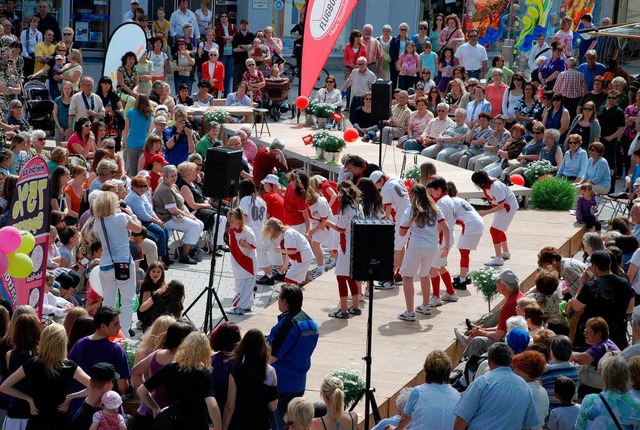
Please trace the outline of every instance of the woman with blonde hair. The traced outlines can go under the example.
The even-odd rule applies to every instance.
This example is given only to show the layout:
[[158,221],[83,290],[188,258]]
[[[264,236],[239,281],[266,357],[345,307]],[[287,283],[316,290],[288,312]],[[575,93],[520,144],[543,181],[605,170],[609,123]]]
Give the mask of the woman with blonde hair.
[[310,430],[314,415],[314,405],[310,402],[301,397],[297,397],[292,399],[287,408],[287,412],[285,416],[285,421],[289,426],[289,430]]
[[177,320],[172,315],[162,315],[156,319],[149,329],[144,335],[143,339],[138,348],[138,351],[135,356],[134,365],[138,363],[162,346],[162,342],[169,326]]
[[[591,142],[600,141],[601,126],[596,116],[597,108],[593,101],[587,101],[582,107],[580,114],[576,115],[568,130],[568,134],[578,134],[581,138],[581,148],[586,149]],[[569,145],[565,141],[565,151],[569,149]],[[568,141],[571,137],[570,135]]]
[[327,407],[327,413],[323,416],[319,418],[314,418],[311,426],[311,430],[334,430],[342,428],[345,429],[349,428],[354,429],[358,422],[358,418],[356,412],[346,411],[344,402],[345,396],[343,383],[339,378],[332,376],[328,376],[323,382],[321,386],[321,397]]
[[[67,358],[67,336],[63,326],[54,322],[43,329],[37,351],[37,356],[28,360],[0,385],[0,391],[11,396],[25,401],[29,404],[31,416],[27,428],[41,429],[62,430],[70,428],[70,418],[68,414],[57,409],[67,400],[67,392],[73,379],[89,388],[90,378],[81,368]],[[28,380],[33,389],[32,395],[28,395],[13,386],[24,379]]]
[[182,429],[209,430],[209,419],[213,424],[213,428],[222,429],[221,414],[211,386],[211,350],[207,336],[199,332],[191,332],[182,342],[176,352],[173,362],[163,367],[142,385],[138,388],[137,392],[142,402],[152,410],[153,415],[157,417],[161,410],[156,400],[151,397],[150,392],[162,386],[166,389],[168,403],[175,406],[164,413],[175,413],[175,426]]
[[65,64],[62,70],[62,73],[58,75],[54,75],[53,79],[59,81],[67,81],[72,84],[74,93],[79,91],[79,84],[83,73],[83,69],[80,63],[82,60],[82,53],[77,49],[71,49],[67,57],[69,62]]

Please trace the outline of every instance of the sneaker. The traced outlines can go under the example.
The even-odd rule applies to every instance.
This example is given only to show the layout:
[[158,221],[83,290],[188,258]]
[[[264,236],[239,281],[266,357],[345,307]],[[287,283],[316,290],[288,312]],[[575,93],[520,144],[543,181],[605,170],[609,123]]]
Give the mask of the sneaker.
[[199,264],[195,260],[188,256],[184,257],[180,257],[178,260],[179,263],[183,264],[194,265]]
[[441,298],[432,295],[429,300],[429,306],[435,307],[442,306],[443,304],[443,302]]
[[394,283],[397,285],[402,285],[403,281],[403,280],[402,276],[398,274],[399,275],[394,275]]
[[256,280],[256,284],[263,285],[274,285],[274,282],[273,278],[270,277],[265,274]]
[[397,318],[404,321],[415,321],[415,312],[405,311],[397,315]]
[[486,266],[500,266],[504,265],[504,261],[503,258],[495,257],[493,258],[492,258],[486,262],[485,263]]
[[455,292],[451,294],[445,292],[441,295],[441,299],[444,301],[451,302],[457,302],[459,299],[459,297]]
[[504,252],[502,255],[502,258],[505,260],[509,260],[511,256],[512,255],[508,252]]
[[244,313],[248,313],[252,312],[252,308],[244,308],[243,311]]
[[369,136],[365,134],[365,135],[361,137],[362,142],[365,142],[366,143],[370,141],[370,140]]
[[310,271],[308,275],[309,279],[309,281],[313,281],[325,273],[324,272],[320,272],[318,269],[314,269]]
[[395,287],[394,283],[391,281],[383,281],[376,285],[374,285],[374,289],[383,290],[387,290],[394,289]]
[[339,319],[348,319],[349,317],[349,312],[339,309],[336,311],[328,314],[329,317]]
[[467,290],[467,281],[462,282],[459,277],[455,277],[457,278],[454,278],[452,284],[453,284],[453,288],[457,290]]
[[325,259],[324,270],[327,271],[333,269],[336,265],[336,260],[332,259]]
[[278,272],[274,272],[272,273],[274,281],[279,282],[284,282],[285,278],[285,275],[281,274]]
[[430,306],[420,305],[416,307],[416,312],[418,312],[425,315],[431,315],[431,308]]
[[242,308],[234,307],[230,309],[229,313],[236,315],[244,315],[245,312],[244,311]]
[[459,328],[454,328],[454,333],[456,337],[458,343],[464,348],[465,348],[468,346],[468,342],[464,336],[458,329]]
[[355,308],[352,306],[348,308],[348,313],[354,315],[358,316],[362,314],[362,310],[359,308]]

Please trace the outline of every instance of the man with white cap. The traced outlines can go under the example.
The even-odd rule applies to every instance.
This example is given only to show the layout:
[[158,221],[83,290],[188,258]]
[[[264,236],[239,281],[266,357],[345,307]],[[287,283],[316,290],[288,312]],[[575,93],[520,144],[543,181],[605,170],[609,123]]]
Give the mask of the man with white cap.
[[125,13],[123,19],[124,22],[131,21],[133,21],[136,15],[136,12],[139,7],[139,4],[137,0],[131,0],[130,5],[130,10]]
[[516,315],[516,310],[517,300],[525,295],[519,290],[520,282],[516,274],[511,269],[505,269],[492,276],[496,283],[496,288],[497,292],[504,296],[506,300],[500,311],[497,327],[486,327],[474,326],[466,336],[460,333],[458,329],[454,327],[454,331],[457,340],[465,349],[464,354],[465,358],[483,354],[495,342],[501,341],[507,335],[507,320],[511,317]]
[[404,255],[404,247],[408,236],[400,236],[400,218],[411,205],[407,190],[404,183],[401,179],[387,176],[380,169],[372,172],[369,178],[380,192],[385,210],[385,219],[392,219],[395,223],[394,250],[394,273],[393,280],[386,280],[375,286],[376,289],[390,289],[394,288],[394,281],[402,282],[402,277],[398,274]]
[[285,171],[288,169],[286,158],[283,152],[284,148],[284,143],[277,138],[267,147],[263,147],[259,148],[254,158],[253,171],[253,177],[254,183],[258,188],[262,180],[272,173],[274,169]]

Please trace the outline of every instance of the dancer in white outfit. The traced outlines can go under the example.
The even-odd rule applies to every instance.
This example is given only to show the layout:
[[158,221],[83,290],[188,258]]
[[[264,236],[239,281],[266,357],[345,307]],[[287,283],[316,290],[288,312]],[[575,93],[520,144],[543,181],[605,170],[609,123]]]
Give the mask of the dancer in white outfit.
[[238,207],[230,210],[227,216],[230,225],[229,232],[229,245],[236,290],[236,295],[233,301],[232,313],[239,315],[250,312],[254,302],[254,289],[256,284],[257,257],[256,252],[257,244],[255,236],[251,228],[246,224],[245,215],[241,208]]

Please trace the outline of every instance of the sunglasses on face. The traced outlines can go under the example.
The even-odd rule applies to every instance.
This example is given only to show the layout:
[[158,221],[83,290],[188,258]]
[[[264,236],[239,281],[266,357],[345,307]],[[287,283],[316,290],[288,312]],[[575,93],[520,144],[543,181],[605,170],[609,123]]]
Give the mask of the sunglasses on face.
[[422,72],[423,75],[430,75],[430,72]]
[[424,26],[420,26],[419,29],[424,30],[426,30],[428,28]]
[[540,131],[539,131],[533,131],[532,134],[536,134],[539,135],[544,133]]
[[409,30],[405,29],[401,29],[398,31],[402,32],[406,32]]
[[332,80],[329,80],[325,81],[325,83],[334,83],[336,82]]
[[[71,36],[74,34],[70,33],[65,33],[62,35],[67,36]],[[48,33],[47,35],[49,35]]]
[[587,107],[583,108],[584,111],[593,111],[593,108]]
[[217,54],[213,53],[208,55],[211,57],[216,57],[219,55]]
[[571,144],[580,144],[580,142],[576,141],[570,141],[568,142],[571,146]]
[[90,128],[91,127],[91,123],[86,123],[82,125],[82,126],[86,128]]
[[608,96],[607,99],[614,100],[618,99],[618,97],[614,96]]
[[47,139],[43,138],[38,138],[35,140],[40,141],[44,141]]

